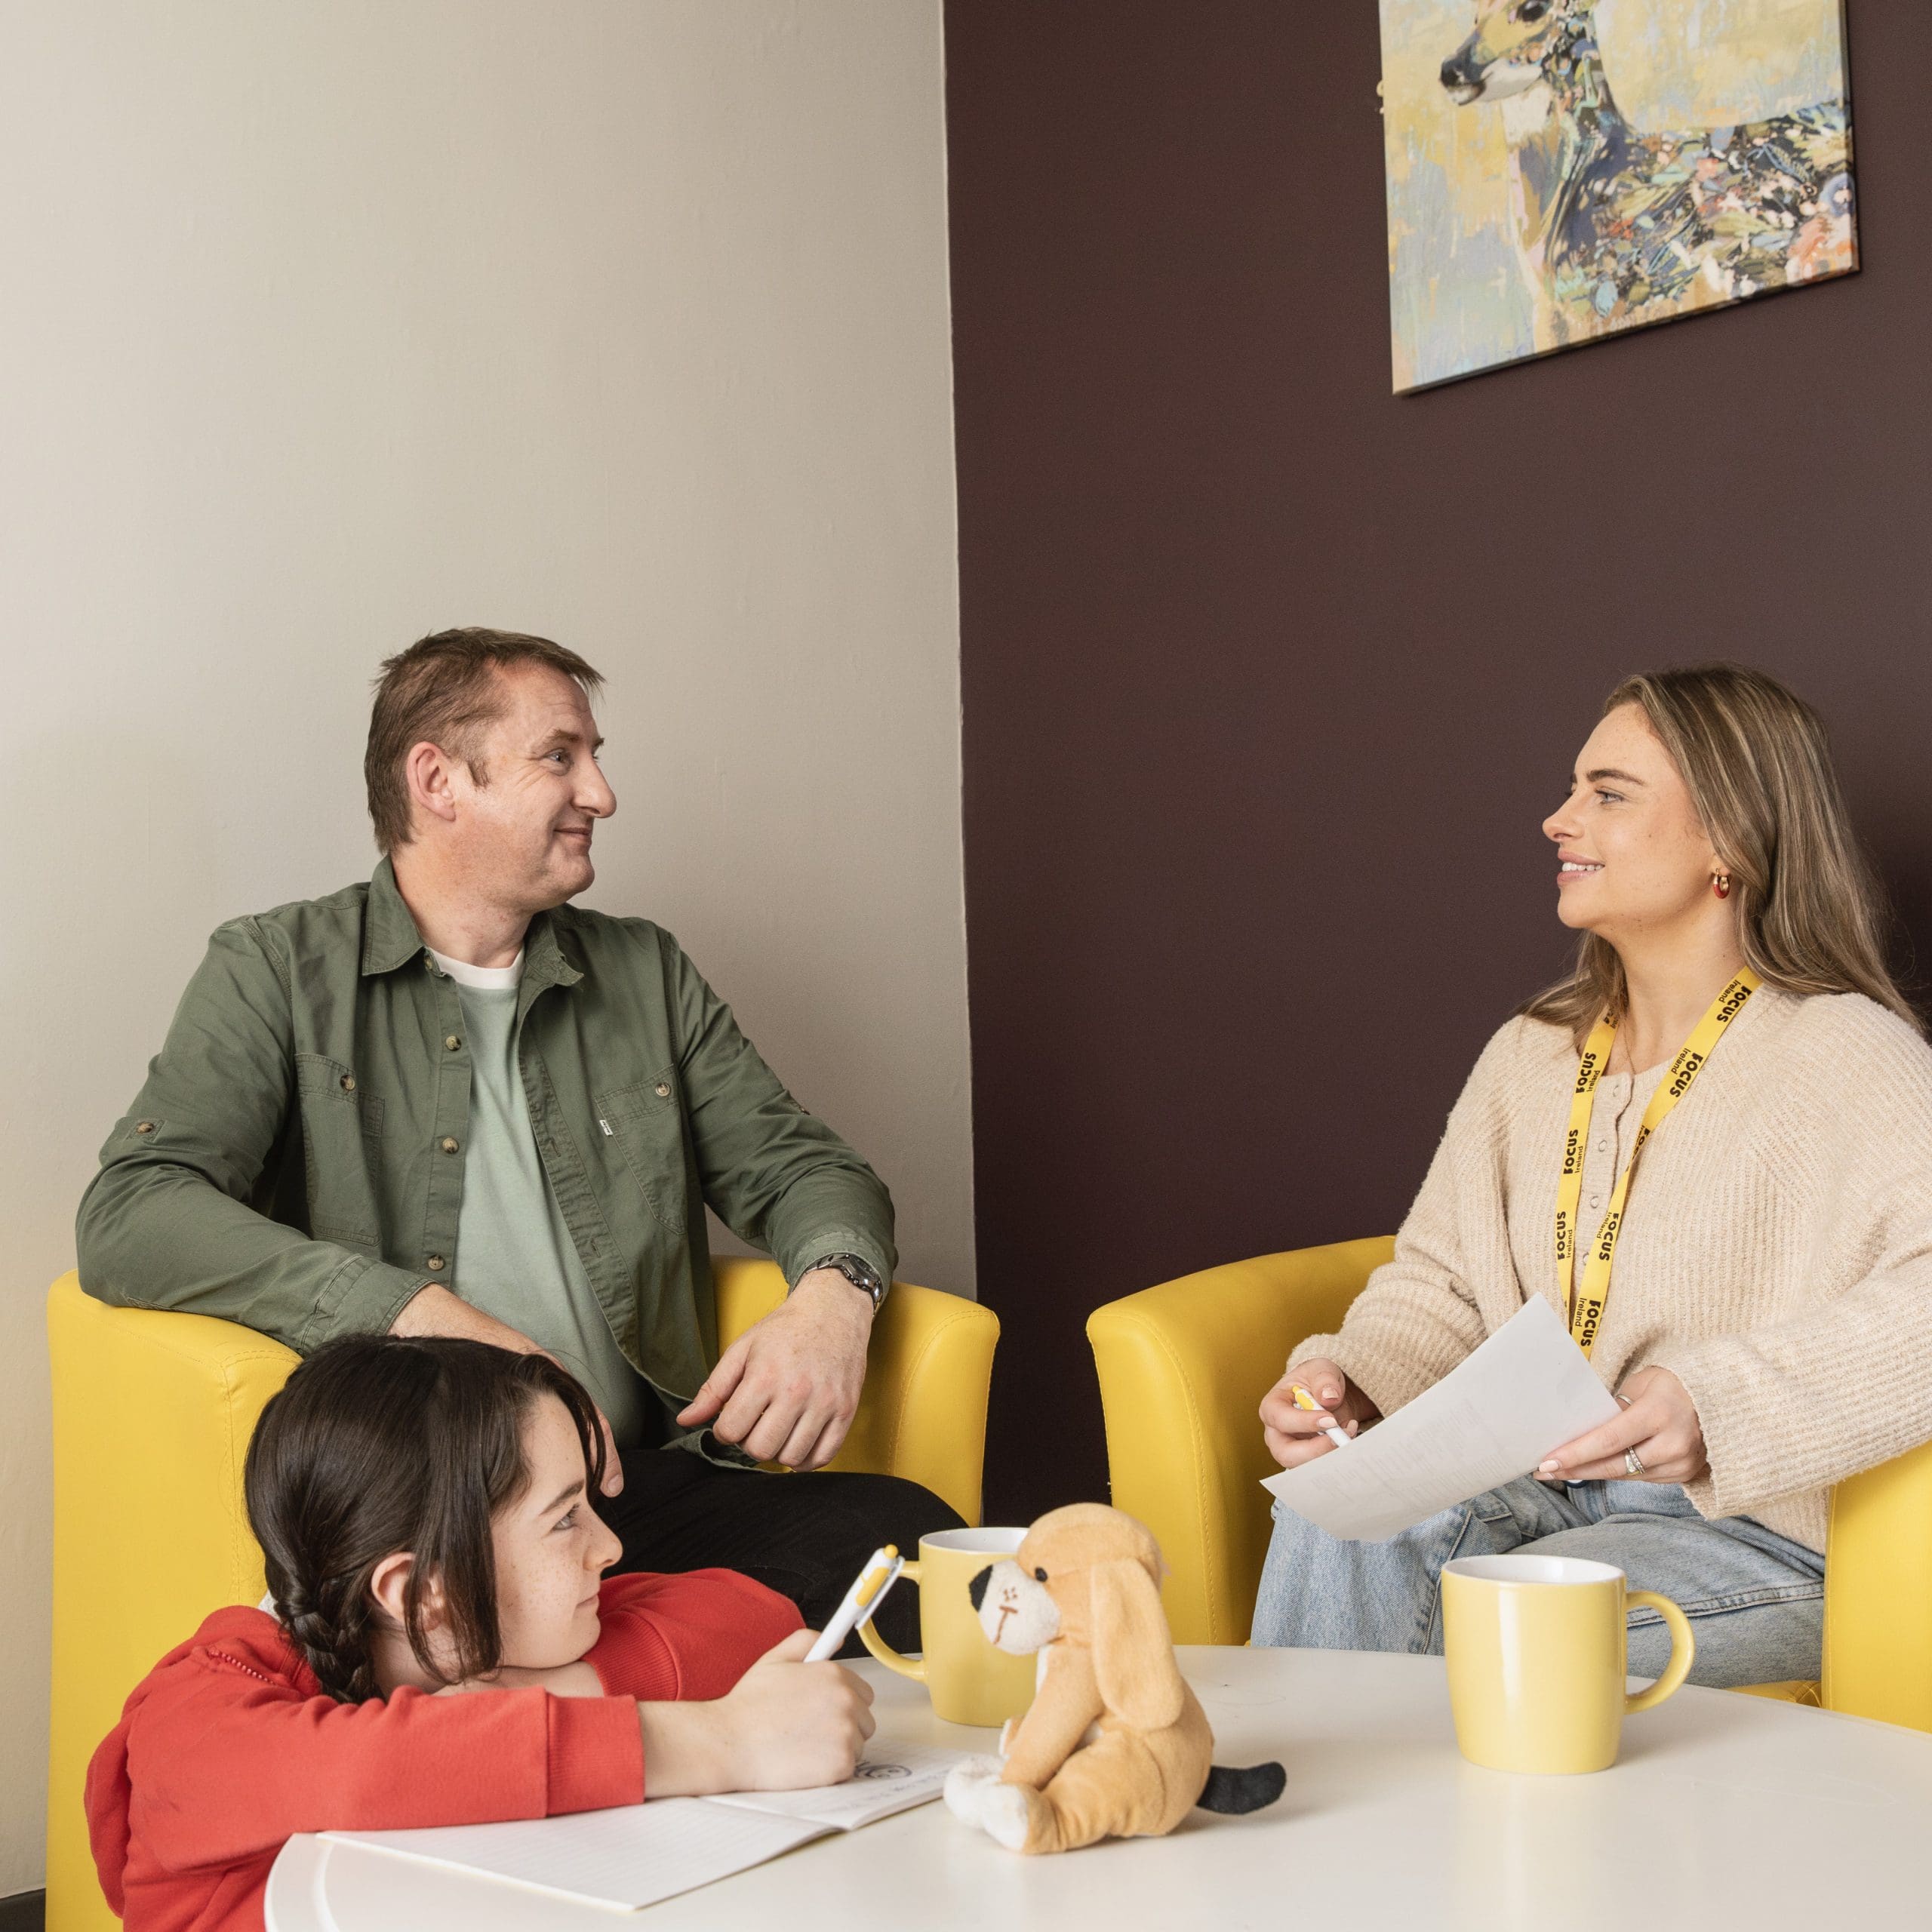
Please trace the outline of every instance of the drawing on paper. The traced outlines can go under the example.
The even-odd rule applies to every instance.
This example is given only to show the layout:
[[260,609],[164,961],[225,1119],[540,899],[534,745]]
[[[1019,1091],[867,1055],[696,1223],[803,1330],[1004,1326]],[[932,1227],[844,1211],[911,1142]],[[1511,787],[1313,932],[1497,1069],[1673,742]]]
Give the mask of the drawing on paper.
[[1858,266],[1850,117],[1840,0],[1381,0],[1394,386],[1401,392],[1626,330],[1851,271]]

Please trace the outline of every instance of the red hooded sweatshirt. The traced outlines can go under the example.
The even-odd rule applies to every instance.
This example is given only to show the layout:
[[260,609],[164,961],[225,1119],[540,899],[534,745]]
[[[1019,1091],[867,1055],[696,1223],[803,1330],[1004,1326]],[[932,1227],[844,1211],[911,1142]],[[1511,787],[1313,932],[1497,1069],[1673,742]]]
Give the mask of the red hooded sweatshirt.
[[563,1698],[535,1687],[445,1698],[407,1688],[359,1704],[341,1704],[328,1696],[272,1617],[255,1608],[223,1608],[159,1662],[128,1699],[121,1721],[93,1756],[85,1788],[92,1849],[105,1897],[131,1932],[260,1932],[269,1872],[285,1841],[301,1832],[441,1826],[523,1819],[641,1802],[647,1781],[635,1702],[715,1699],[802,1621],[792,1604],[742,1575],[716,1571],[611,1578],[601,1586],[601,1635],[586,1657],[608,1695]]

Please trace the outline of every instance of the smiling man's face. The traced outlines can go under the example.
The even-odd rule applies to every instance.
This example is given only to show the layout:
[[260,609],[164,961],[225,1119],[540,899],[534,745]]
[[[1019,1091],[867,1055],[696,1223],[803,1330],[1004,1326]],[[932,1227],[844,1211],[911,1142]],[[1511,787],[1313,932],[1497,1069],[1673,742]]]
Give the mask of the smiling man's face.
[[525,663],[495,671],[502,714],[484,732],[475,764],[480,782],[460,762],[453,775],[453,795],[459,810],[456,828],[463,870],[493,903],[531,915],[561,904],[588,888],[595,877],[590,851],[595,823],[614,813],[617,801],[595,758],[600,740],[589,700],[574,679],[546,666]]

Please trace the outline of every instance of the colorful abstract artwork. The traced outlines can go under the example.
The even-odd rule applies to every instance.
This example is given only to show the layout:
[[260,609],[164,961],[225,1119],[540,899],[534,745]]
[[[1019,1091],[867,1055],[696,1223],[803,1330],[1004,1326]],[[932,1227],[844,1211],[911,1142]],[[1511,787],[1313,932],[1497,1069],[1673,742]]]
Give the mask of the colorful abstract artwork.
[[1841,0],[1380,0],[1394,388],[1402,393],[1612,334],[1853,271],[1858,266],[1849,103]]

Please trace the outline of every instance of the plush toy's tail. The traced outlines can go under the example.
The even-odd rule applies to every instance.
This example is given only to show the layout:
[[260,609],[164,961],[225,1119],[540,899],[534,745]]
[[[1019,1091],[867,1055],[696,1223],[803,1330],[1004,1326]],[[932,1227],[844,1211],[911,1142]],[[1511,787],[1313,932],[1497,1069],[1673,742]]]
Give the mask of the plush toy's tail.
[[1213,1813],[1242,1815],[1264,1807],[1278,1800],[1285,1787],[1285,1771],[1280,1762],[1270,1762],[1250,1767],[1238,1769],[1212,1766],[1197,1806]]

